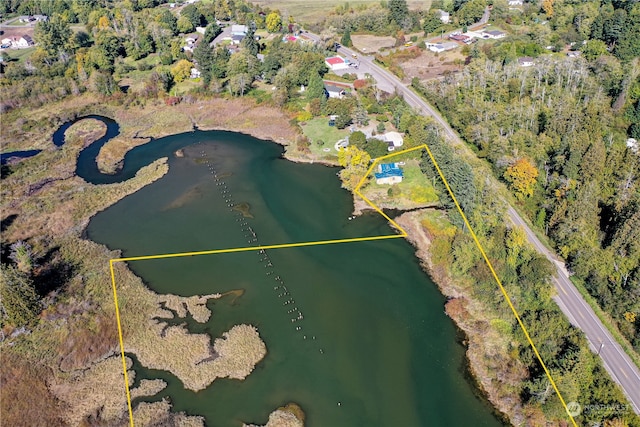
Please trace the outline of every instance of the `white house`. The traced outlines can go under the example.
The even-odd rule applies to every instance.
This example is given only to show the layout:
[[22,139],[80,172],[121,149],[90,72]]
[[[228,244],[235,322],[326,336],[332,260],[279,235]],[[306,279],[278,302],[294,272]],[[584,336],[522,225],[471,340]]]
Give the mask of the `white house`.
[[388,147],[388,151],[394,151],[396,147],[401,147],[403,144],[403,137],[399,132],[391,131],[386,133],[381,136],[382,141],[387,143]]
[[340,87],[336,85],[328,83],[324,83],[324,86],[325,96],[329,98],[337,98],[341,99],[342,98],[346,95],[345,88]]
[[246,25],[239,25],[235,24],[231,26],[231,34],[234,35],[240,35],[244,36],[246,35],[248,30]]
[[199,78],[201,77],[201,73],[198,69],[194,68],[191,68],[190,73],[190,78],[193,79]]
[[333,56],[335,57],[330,57],[325,59],[325,64],[333,71],[341,70],[350,68],[349,67],[348,63],[344,58],[337,56]]
[[633,152],[637,154],[640,151],[639,148],[637,140],[633,138],[628,138],[626,142],[626,146]]
[[509,0],[508,3],[509,6],[514,7],[522,6],[523,4],[523,0]]
[[441,21],[442,22],[446,24],[450,22],[450,15],[448,12],[441,10],[437,10],[436,13],[436,15]]
[[23,35],[21,38],[14,42],[14,47],[19,48],[27,48],[34,45],[35,44],[32,38],[28,35]]
[[534,61],[533,58],[529,57],[520,57],[522,58],[518,58],[518,64],[523,67],[529,67],[534,65]]
[[459,46],[457,43],[453,42],[445,42],[441,43],[435,43],[437,44],[428,43],[427,46],[428,49],[433,52],[439,53],[457,48]]

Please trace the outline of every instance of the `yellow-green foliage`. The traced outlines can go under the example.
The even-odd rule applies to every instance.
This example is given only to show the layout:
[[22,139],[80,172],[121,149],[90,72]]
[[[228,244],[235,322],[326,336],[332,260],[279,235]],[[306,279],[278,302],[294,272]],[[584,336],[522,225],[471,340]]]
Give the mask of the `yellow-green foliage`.
[[451,261],[451,243],[456,232],[456,227],[451,224],[444,213],[440,211],[427,211],[421,223],[431,242],[431,260],[434,265],[449,265]]

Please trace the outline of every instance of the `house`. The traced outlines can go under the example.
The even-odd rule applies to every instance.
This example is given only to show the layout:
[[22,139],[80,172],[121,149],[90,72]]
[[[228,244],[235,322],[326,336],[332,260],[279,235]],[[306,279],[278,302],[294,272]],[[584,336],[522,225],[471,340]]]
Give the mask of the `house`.
[[340,99],[344,97],[346,94],[345,89],[332,84],[325,83],[324,85],[324,89],[325,97],[330,98],[336,98]]
[[631,151],[634,153],[638,154],[640,150],[639,149],[638,143],[636,139],[632,138],[628,138],[626,142],[626,145],[629,149]]
[[487,31],[483,31],[483,38],[498,39],[504,38],[507,34],[504,32],[497,30],[491,30]]
[[348,69],[349,66],[347,61],[343,58],[338,56],[333,56],[335,57],[330,57],[325,59],[325,64],[333,71]]
[[454,34],[449,35],[449,39],[466,44],[471,44],[476,41],[475,40],[474,38],[461,34],[457,33],[452,33]]
[[181,49],[186,52],[187,51],[193,52],[196,46],[196,43],[198,39],[197,35],[190,35],[185,38],[186,45]]
[[13,43],[16,48],[27,48],[34,45],[35,44],[32,38],[28,35],[24,35],[19,39]]
[[231,34],[234,35],[240,35],[244,36],[246,35],[248,30],[246,25],[239,25],[235,24],[231,26]]
[[430,43],[427,44],[427,48],[433,52],[438,53],[439,53],[457,48],[459,45],[455,42],[446,42],[442,43],[438,43],[434,44]]
[[450,22],[450,15],[448,12],[441,10],[436,10],[436,15],[441,21],[441,22],[446,24]]
[[379,184],[395,184],[401,182],[403,178],[403,172],[397,163],[383,163],[378,166],[378,172],[375,173],[376,183]]
[[195,29],[197,33],[202,34],[204,35],[206,31],[206,27],[198,26],[197,25]]
[[245,37],[245,35],[234,34],[231,36],[231,40],[232,44],[239,45]]
[[522,6],[523,4],[523,0],[509,0],[508,3],[509,6],[514,7]]
[[579,51],[569,51],[568,53],[567,51],[567,56],[572,58],[576,58],[580,56],[581,54],[581,52]]
[[396,147],[401,147],[403,144],[403,136],[399,133],[394,131],[390,131],[382,135],[380,139],[384,142],[386,142],[388,146],[388,151],[394,151]]
[[518,64],[523,67],[529,67],[534,65],[534,59],[530,57],[520,57],[522,58],[518,58]]
[[198,69],[194,68],[191,68],[190,73],[190,78],[193,79],[199,78],[201,77],[201,73]]

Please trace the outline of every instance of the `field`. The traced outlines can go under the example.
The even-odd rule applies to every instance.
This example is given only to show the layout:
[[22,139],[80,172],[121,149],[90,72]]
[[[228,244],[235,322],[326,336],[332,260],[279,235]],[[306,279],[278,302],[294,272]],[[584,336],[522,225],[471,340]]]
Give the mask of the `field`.
[[[329,126],[327,116],[310,120],[303,125],[301,125],[304,135],[308,138],[311,143],[310,148],[314,154],[318,154],[322,157],[330,156],[333,157],[337,156],[334,146],[339,140],[345,138],[349,135],[349,131],[346,129],[339,130],[334,126]],[[318,141],[322,141],[322,144],[318,144]],[[323,149],[328,149],[331,151],[326,151]]]
[[373,53],[378,51],[383,48],[393,47],[395,43],[395,39],[389,36],[383,37],[384,36],[364,35],[357,35],[353,34],[351,38],[353,45],[355,48],[362,52]]
[[421,80],[421,81],[441,77],[448,72],[457,72],[461,70],[466,57],[461,53],[461,47],[452,51],[437,54],[427,50],[422,52],[418,57],[399,63],[404,72],[404,77],[403,81],[409,83],[414,76]]
[[[345,1],[335,0],[255,0],[253,3],[275,10],[280,10],[281,13],[294,17],[298,22],[307,23],[314,23],[320,21],[332,10],[339,5],[344,5]],[[429,0],[425,1],[409,0],[408,5],[410,9],[421,8],[426,11],[430,7],[431,1]],[[350,7],[355,8],[360,5],[366,5],[380,3],[378,1],[366,0],[352,0],[348,2]]]

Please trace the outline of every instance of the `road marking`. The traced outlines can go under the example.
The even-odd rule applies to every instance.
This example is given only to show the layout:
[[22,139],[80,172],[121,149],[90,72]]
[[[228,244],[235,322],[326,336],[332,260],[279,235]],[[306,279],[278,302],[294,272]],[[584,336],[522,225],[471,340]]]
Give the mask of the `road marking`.
[[621,368],[619,368],[623,375],[628,379],[629,379],[629,377],[623,368],[619,367]]

